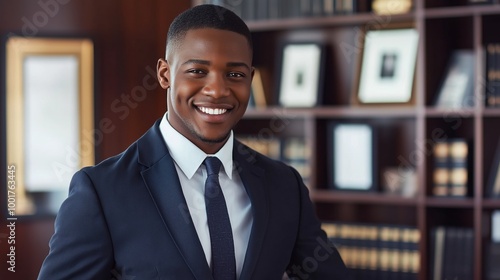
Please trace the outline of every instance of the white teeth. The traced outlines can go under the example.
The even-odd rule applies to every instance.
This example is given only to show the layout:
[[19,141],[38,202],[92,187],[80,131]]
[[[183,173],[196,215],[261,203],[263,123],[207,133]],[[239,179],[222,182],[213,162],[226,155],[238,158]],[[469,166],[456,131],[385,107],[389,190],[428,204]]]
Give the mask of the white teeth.
[[211,115],[219,115],[223,114],[228,110],[226,109],[218,109],[220,108],[213,109],[215,108],[198,107],[202,112]]

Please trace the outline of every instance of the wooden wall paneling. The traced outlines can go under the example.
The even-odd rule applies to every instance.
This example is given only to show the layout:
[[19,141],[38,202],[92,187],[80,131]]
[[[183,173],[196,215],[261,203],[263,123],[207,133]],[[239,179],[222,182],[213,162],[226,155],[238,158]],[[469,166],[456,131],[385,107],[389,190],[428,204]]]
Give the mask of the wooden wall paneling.
[[[189,1],[159,0],[152,1],[114,0],[101,1],[97,0],[53,0],[39,1],[20,0],[16,1],[0,0],[0,35],[38,36],[89,37],[94,41],[95,53],[95,132],[90,132],[96,141],[96,162],[121,152],[150,127],[154,121],[165,112],[165,93],[157,86],[155,72],[157,58],[164,57],[165,37],[170,23],[176,15],[190,6]],[[36,279],[40,267],[48,251],[48,241],[53,232],[54,217],[46,217],[41,219],[31,218],[21,218],[17,221],[16,232],[16,273],[7,272],[6,240],[7,232],[6,221],[3,210],[0,219],[0,279],[24,280]],[[135,87],[137,97],[141,102],[125,117],[124,112],[112,107],[113,102],[120,102],[122,94],[132,94]],[[103,131],[98,125],[103,121],[112,121],[112,131]],[[5,97],[2,89],[2,113],[0,120],[4,129],[5,119],[3,112]],[[2,160],[0,178],[5,183],[5,164]],[[146,88],[146,96],[139,95],[139,87]],[[5,146],[0,151],[0,157],[5,158]],[[115,103],[115,106],[124,105]]]

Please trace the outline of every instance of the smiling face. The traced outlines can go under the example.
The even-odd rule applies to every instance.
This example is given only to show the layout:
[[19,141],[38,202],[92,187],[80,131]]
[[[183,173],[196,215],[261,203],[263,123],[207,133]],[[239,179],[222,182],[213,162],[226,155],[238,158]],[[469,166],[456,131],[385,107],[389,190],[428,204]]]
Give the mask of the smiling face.
[[231,130],[241,118],[246,110],[250,94],[250,89],[253,72],[251,64],[252,58],[252,52],[246,38],[240,34],[230,31],[208,28],[191,29],[169,54],[167,61],[160,59],[158,63],[158,78],[161,86],[165,89],[169,88],[168,101],[168,121],[174,128],[206,153],[214,154],[223,146],[228,137]]

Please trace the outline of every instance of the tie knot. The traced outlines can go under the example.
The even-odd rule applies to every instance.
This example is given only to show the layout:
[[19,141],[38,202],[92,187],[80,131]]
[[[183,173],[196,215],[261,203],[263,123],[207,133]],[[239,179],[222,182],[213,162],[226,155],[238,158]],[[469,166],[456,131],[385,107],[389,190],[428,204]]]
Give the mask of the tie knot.
[[207,157],[204,162],[207,170],[207,174],[210,175],[218,174],[221,166],[222,164],[220,160],[216,157]]

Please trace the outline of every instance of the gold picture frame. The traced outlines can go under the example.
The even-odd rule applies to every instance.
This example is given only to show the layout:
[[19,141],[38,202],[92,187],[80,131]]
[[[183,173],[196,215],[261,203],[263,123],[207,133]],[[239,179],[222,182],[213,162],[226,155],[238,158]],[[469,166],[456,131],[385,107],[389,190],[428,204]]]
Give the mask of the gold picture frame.
[[[34,215],[49,212],[56,212],[62,200],[54,201],[46,197],[42,199],[46,204],[48,199],[52,206],[38,205],[38,201],[30,193],[30,181],[42,184],[44,182],[46,189],[39,187],[32,193],[50,193],[54,186],[60,187],[59,192],[67,196],[69,183],[60,178],[71,178],[75,169],[94,164],[95,158],[93,134],[94,128],[94,73],[93,42],[88,38],[39,38],[9,37],[6,42],[6,163],[8,167],[7,184],[8,215]],[[50,166],[36,163],[51,162]],[[55,155],[62,160],[54,161]],[[46,168],[51,168],[48,173]],[[62,189],[62,184],[67,189]]]

